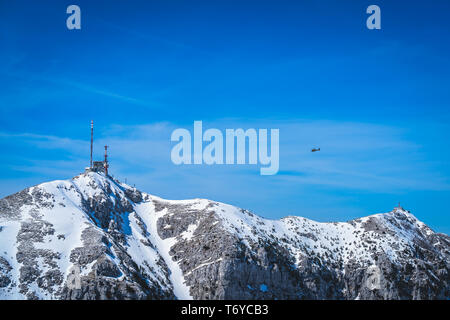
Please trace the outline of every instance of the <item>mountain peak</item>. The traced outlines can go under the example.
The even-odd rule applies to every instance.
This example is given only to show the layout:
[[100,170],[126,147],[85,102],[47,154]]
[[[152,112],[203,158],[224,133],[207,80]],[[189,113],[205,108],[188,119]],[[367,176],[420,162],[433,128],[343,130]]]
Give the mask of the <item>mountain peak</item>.
[[436,234],[408,211],[398,206],[388,213],[374,215],[346,222],[323,223],[299,217],[287,217],[280,220],[265,219],[245,210],[226,204],[203,199],[181,200],[167,200],[144,193],[99,172],[85,172],[69,180],[51,181],[25,190],[0,200],[0,298],[7,299],[226,299],[326,299],[446,298],[450,296],[446,277],[448,273],[450,244],[446,235]]

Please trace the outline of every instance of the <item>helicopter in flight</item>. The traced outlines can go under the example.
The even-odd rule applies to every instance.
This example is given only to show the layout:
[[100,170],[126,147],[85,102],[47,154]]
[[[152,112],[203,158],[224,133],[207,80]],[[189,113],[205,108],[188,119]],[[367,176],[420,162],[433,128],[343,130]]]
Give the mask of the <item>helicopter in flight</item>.
[[321,151],[320,150],[320,148],[314,148],[310,151],[313,152]]

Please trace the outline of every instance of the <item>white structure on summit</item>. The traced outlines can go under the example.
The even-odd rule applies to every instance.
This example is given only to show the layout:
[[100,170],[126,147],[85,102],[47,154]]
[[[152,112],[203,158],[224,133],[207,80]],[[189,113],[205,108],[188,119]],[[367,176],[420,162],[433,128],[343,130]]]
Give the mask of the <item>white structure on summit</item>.
[[108,167],[109,169],[108,157],[107,152],[108,146],[105,146],[105,151],[104,160],[102,161],[93,161],[93,134],[94,130],[93,120],[91,120],[91,135],[90,156],[90,166],[85,169],[86,172],[92,172],[103,173],[108,176]]

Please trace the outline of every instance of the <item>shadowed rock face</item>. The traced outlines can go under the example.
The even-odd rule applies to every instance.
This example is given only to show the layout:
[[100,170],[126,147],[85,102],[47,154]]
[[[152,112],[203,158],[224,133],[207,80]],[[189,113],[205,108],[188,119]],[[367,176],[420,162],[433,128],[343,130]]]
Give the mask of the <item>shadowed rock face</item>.
[[171,299],[182,298],[205,299],[449,299],[450,238],[446,235],[434,232],[408,212],[400,208],[384,214],[379,214],[342,223],[319,223],[299,217],[287,217],[277,221],[264,219],[242,209],[212,201],[199,199],[180,201],[170,201],[149,195],[97,173],[90,172],[66,181],[56,181],[29,188],[0,200],[0,299]]

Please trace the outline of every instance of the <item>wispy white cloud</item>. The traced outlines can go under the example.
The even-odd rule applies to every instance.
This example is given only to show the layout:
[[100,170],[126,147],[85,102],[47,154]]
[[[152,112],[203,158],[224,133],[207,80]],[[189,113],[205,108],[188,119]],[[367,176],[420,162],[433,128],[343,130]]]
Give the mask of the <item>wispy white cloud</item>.
[[63,79],[47,79],[47,80],[55,83],[64,85],[81,90],[87,92],[99,95],[106,97],[120,100],[129,103],[136,105],[148,107],[155,107],[157,103],[153,102],[144,101],[144,100],[110,91],[99,88],[99,87],[79,82],[71,81]]
[[[450,190],[450,185],[447,178],[443,176],[425,161],[419,145],[406,139],[404,130],[400,128],[363,123],[300,120],[296,121],[257,121],[252,123],[235,120],[204,122],[204,127],[231,128],[280,128],[280,174],[271,178],[261,177],[257,166],[175,166],[170,159],[171,146],[170,134],[178,126],[170,122],[135,126],[123,126],[115,125],[105,129],[102,133],[102,137],[96,140],[96,154],[101,156],[102,146],[106,144],[110,145],[111,171],[119,177],[128,177],[129,181],[134,181],[144,189],[152,188],[156,185],[172,195],[179,193],[185,195],[186,191],[181,189],[188,187],[195,193],[203,194],[205,189],[209,191],[214,190],[223,194],[236,192],[230,186],[239,181],[240,193],[253,193],[258,190],[276,185],[286,190],[294,188],[313,186],[323,186],[328,188],[358,190],[380,193],[395,193],[410,190]],[[88,141],[59,137],[31,134],[14,134],[0,133],[0,138],[16,139],[22,143],[33,144],[35,148],[43,150],[54,149],[63,150],[73,158],[73,166],[65,160],[60,162],[54,159],[43,159],[44,162],[27,162],[35,171],[42,167],[62,172],[82,170],[81,163],[88,163],[87,153]],[[321,152],[310,153],[311,147],[321,147]],[[27,170],[22,165],[21,170]]]
[[152,34],[146,33],[129,28],[121,26],[116,23],[111,23],[104,20],[98,19],[103,25],[112,30],[122,32],[132,36],[136,38],[153,41],[161,43],[168,46],[180,49],[188,49],[190,50],[195,49],[190,45],[180,41],[176,41],[169,39],[166,37],[162,37]]
[[138,106],[152,108],[160,107],[158,103],[154,101],[150,101],[127,95],[113,91],[105,89],[100,86],[79,81],[70,80],[66,78],[56,75],[50,75],[43,73],[39,74],[35,73],[17,71],[8,71],[8,70],[1,72],[1,68],[0,71],[3,75],[29,82],[48,83],[53,85],[66,87],[101,96],[117,100]]
[[17,144],[15,145],[20,145],[20,143],[24,143],[33,145],[36,149],[62,149],[69,150],[75,154],[85,148],[85,141],[71,138],[54,136],[50,135],[45,135],[30,133],[12,133],[0,132],[0,139],[15,140]]
[[[245,121],[237,119],[228,119],[208,122],[203,122],[204,128],[280,128],[280,174],[273,176],[259,176],[259,166],[218,165],[214,166],[175,166],[170,159],[171,144],[170,133],[180,125],[168,122],[133,126],[113,125],[104,129],[98,128],[95,143],[95,158],[102,159],[103,145],[110,145],[111,172],[118,178],[136,186],[147,192],[167,198],[177,199],[201,197],[234,204],[273,217],[295,214],[320,219],[320,216],[349,218],[364,214],[361,209],[354,206],[353,194],[371,194],[376,198],[383,194],[388,199],[397,199],[398,195],[411,192],[440,191],[450,190],[449,178],[432,165],[422,151],[422,146],[407,139],[407,132],[400,127],[383,126],[366,123],[298,120],[294,121]],[[55,136],[29,133],[15,134],[2,132],[0,136],[0,144],[9,154],[0,158],[3,172],[9,173],[0,180],[0,192],[4,192],[2,196],[17,191],[17,183],[37,182],[55,179],[68,178],[82,172],[89,161],[89,141]],[[11,145],[27,145],[27,154],[18,153]],[[321,147],[321,152],[311,153],[311,147]],[[191,130],[192,123],[182,126]],[[18,182],[11,183],[15,174]]]

